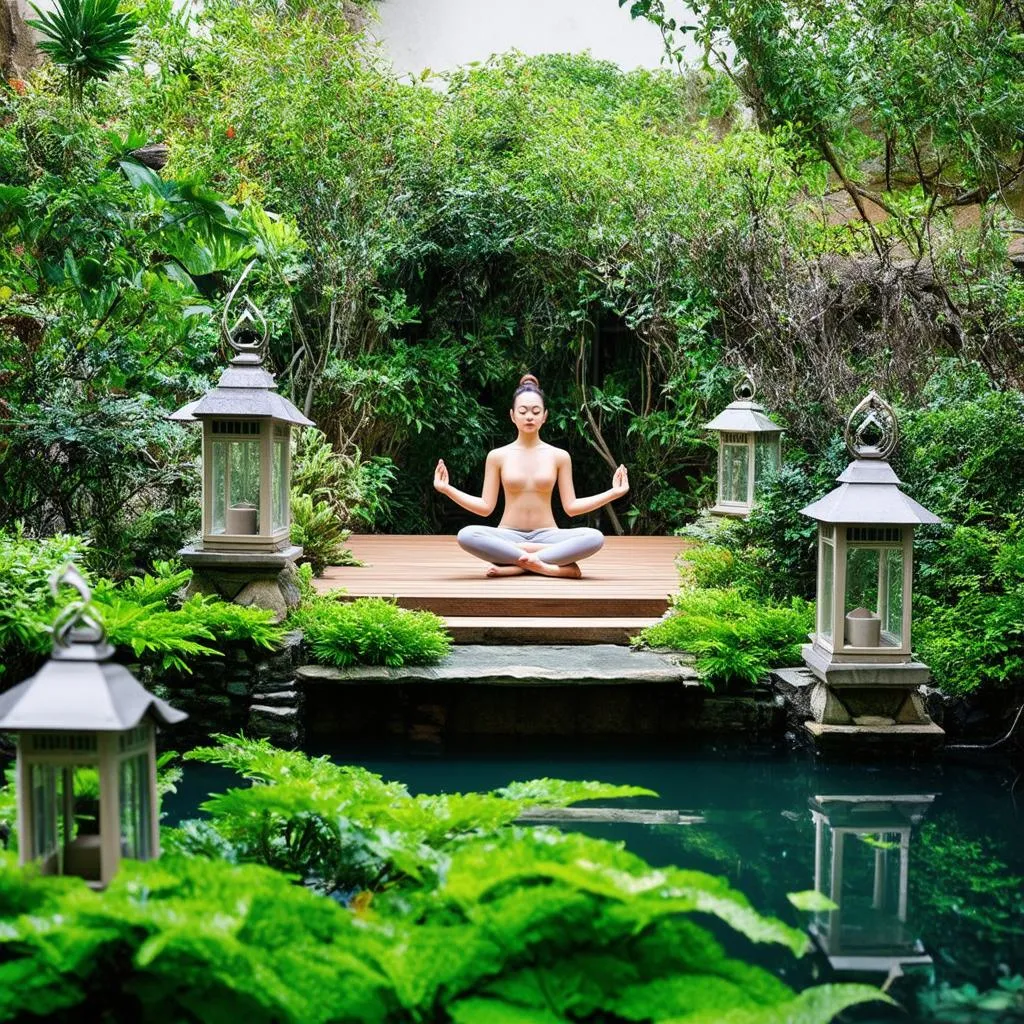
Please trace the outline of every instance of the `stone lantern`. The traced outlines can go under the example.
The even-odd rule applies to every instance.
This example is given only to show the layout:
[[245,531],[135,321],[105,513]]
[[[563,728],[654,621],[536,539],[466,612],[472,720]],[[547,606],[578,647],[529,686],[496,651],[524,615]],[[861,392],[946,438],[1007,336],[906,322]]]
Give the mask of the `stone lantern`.
[[[156,782],[155,725],[178,723],[188,716],[146,691],[125,667],[109,660],[113,652],[99,623],[89,614],[90,591],[76,569],[69,567],[50,583],[55,597],[61,582],[77,588],[81,598],[63,611],[54,626],[54,644],[51,658],[38,673],[0,696],[0,729],[18,734],[16,769],[19,855],[21,863],[38,862],[42,873],[79,876],[95,889],[107,886],[123,857],[147,861],[159,856],[159,815]],[[93,800],[94,817],[82,819],[85,801],[75,793],[76,769],[94,769],[98,776],[98,808]]]
[[811,797],[809,805],[815,831],[814,888],[832,901],[833,908],[816,912],[810,926],[810,934],[834,971],[900,973],[908,966],[930,967],[934,961],[908,925],[908,905],[911,839],[914,830],[931,807],[936,794],[822,795]]
[[294,561],[303,551],[290,542],[290,452],[292,427],[313,425],[292,403],[277,393],[274,376],[263,367],[270,332],[262,314],[248,298],[233,327],[228,327],[229,311],[251,263],[230,293],[222,319],[222,336],[235,354],[214,390],[170,415],[171,420],[202,423],[202,537],[199,545],[182,549],[178,556],[193,569],[193,590],[213,592],[226,599],[273,609],[280,621],[299,601],[294,580]]
[[800,511],[818,522],[818,561],[816,627],[811,643],[803,648],[803,660],[817,681],[809,703],[815,720],[806,725],[815,736],[834,726],[885,730],[895,726],[942,736],[942,730],[930,720],[918,689],[929,677],[929,667],[912,659],[911,618],[914,526],[940,522],[937,517],[901,491],[900,482],[887,460],[898,443],[898,424],[892,408],[873,391],[852,412],[845,431],[846,445],[855,459],[839,477],[840,487]]
[[756,491],[766,473],[778,467],[781,462],[781,437],[783,430],[766,415],[763,406],[754,401],[756,389],[752,378],[747,373],[734,388],[735,401],[704,427],[719,434],[719,450],[717,480],[717,501],[711,512],[716,515],[744,517],[753,509]]

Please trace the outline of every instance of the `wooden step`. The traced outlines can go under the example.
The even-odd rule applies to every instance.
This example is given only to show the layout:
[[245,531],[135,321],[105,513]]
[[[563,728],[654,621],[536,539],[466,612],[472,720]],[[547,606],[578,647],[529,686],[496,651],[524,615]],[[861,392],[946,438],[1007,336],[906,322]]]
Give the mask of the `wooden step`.
[[667,608],[667,597],[656,598],[648,596],[623,594],[611,597],[606,591],[597,592],[592,596],[575,596],[570,602],[557,596],[543,597],[534,596],[524,600],[506,596],[471,596],[455,594],[412,594],[407,591],[394,595],[399,607],[431,611],[444,617],[523,618],[658,618]]
[[462,551],[453,536],[352,535],[348,544],[361,566],[328,568],[313,584],[319,592],[340,591],[346,599],[375,595],[396,600],[401,607],[433,611],[451,621],[458,643],[572,643],[574,628],[581,630],[580,643],[612,642],[618,644],[665,614],[670,594],[679,588],[677,557],[688,542],[676,537],[607,537],[604,548],[583,563],[583,579],[546,578],[529,574],[487,579],[485,564]]
[[457,644],[594,644],[603,643],[624,645],[643,629],[659,621],[658,617],[603,617],[549,616],[523,617],[445,616],[446,626]]

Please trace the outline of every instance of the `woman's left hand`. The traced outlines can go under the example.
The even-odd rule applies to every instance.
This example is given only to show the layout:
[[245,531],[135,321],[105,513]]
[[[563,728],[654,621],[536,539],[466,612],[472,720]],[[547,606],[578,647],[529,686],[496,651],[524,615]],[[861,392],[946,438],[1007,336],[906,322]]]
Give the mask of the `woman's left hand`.
[[629,492],[628,472],[625,466],[620,464],[615,471],[613,477],[612,490],[616,498],[624,495]]

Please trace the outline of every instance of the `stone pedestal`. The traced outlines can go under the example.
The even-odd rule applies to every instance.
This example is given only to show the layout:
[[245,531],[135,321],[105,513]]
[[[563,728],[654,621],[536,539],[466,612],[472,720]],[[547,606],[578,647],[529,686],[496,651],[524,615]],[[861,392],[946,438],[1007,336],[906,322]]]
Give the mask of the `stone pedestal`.
[[857,664],[833,665],[820,675],[810,667],[775,670],[772,674],[775,690],[787,703],[789,722],[810,741],[817,752],[852,757],[873,755],[894,756],[929,754],[941,749],[945,733],[928,715],[921,686],[928,677],[927,665],[912,663],[888,666]]
[[186,598],[198,594],[213,594],[225,600],[245,606],[254,606],[274,612],[276,622],[282,622],[291,610],[299,606],[300,596],[295,560],[302,554],[302,547],[293,545],[278,552],[217,552],[191,547],[182,548],[177,554],[181,561],[192,569],[193,576],[186,592]]

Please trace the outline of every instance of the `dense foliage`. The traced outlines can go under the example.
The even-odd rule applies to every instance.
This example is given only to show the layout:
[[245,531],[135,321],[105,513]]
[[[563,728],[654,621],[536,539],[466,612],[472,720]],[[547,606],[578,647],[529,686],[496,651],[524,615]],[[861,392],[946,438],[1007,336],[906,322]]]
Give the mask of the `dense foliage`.
[[358,664],[398,666],[424,664],[437,661],[450,651],[451,641],[441,618],[430,612],[405,609],[386,599],[369,597],[346,601],[329,596],[307,598],[300,609],[290,616],[289,625],[302,630],[305,641],[314,659],[321,663],[343,667]]
[[[223,644],[242,641],[270,650],[279,644],[286,630],[274,623],[274,613],[255,607],[246,607],[198,594],[182,600],[192,572],[171,561],[156,562],[151,573],[141,573],[118,582],[103,578],[90,579],[94,594],[91,609],[104,626],[110,643],[135,659],[159,669],[174,668],[189,672],[189,659],[205,656],[221,656]],[[29,675],[52,649],[51,625],[67,594],[53,595],[49,586],[52,575],[70,562],[81,561],[86,547],[80,538],[60,535],[40,542],[0,530],[0,672],[12,684]]]
[[[584,56],[505,57],[448,75],[444,91],[398,82],[375,58],[343,4],[210,3],[185,15],[166,0],[141,4],[131,62],[96,88],[88,111],[76,111],[55,97],[58,80],[50,68],[0,95],[0,218],[11,244],[0,256],[0,372],[5,385],[2,483],[0,515],[24,518],[32,533],[86,533],[105,570],[123,573],[167,554],[196,528],[194,441],[161,417],[208,386],[220,363],[212,315],[245,259],[258,258],[250,287],[273,326],[272,363],[289,395],[319,423],[358,494],[337,504],[303,489],[298,528],[318,566],[336,555],[344,529],[386,527],[401,533],[453,527],[431,492],[428,469],[443,452],[458,483],[473,489],[487,449],[506,437],[509,388],[524,368],[538,372],[551,397],[550,439],[573,449],[580,492],[605,488],[610,468],[622,460],[632,467],[630,506],[600,515],[642,532],[679,527],[706,501],[711,450],[699,427],[726,399],[730,363],[747,362],[799,443],[818,453],[849,396],[870,380],[914,403],[937,355],[973,351],[993,375],[1018,376],[1024,290],[1005,259],[1014,219],[1002,201],[1018,172],[1019,122],[1012,15],[994,5],[932,2],[904,15],[891,5],[787,2],[691,3],[699,37],[723,66],[696,73],[626,72]],[[167,141],[170,162],[158,175],[137,162],[140,145]],[[848,214],[828,204],[833,181],[855,202]],[[658,0],[640,0],[634,12],[659,17]],[[869,192],[880,216],[856,217]],[[741,117],[738,98],[751,104],[757,124]],[[956,60],[969,43],[985,60]],[[884,158],[884,187],[871,178]]]
[[714,689],[732,684],[754,685],[772,668],[794,664],[799,661],[800,649],[813,625],[813,607],[797,598],[789,607],[753,600],[732,589],[687,588],[673,596],[669,615],[657,624],[643,630],[634,641],[648,646],[674,649],[692,653],[703,682]]
[[[803,933],[758,913],[723,881],[699,872],[653,867],[615,843],[512,823],[525,808],[646,794],[637,788],[537,780],[488,794],[411,797],[403,788],[364,771],[238,739],[223,739],[220,746],[193,755],[236,768],[254,783],[208,800],[209,821],[186,825],[167,836],[176,851],[151,864],[126,863],[106,892],[97,895],[76,880],[33,877],[0,854],[0,1019],[39,1013],[54,1021],[101,1017],[110,1021],[220,1020],[244,1014],[251,1022],[383,1021],[732,1021],[738,1024],[776,1024],[797,1019],[823,1024],[848,1005],[885,996],[869,986],[824,985],[797,994],[772,975],[729,954],[708,926],[712,923],[752,942],[781,944],[799,955],[807,945]],[[312,887],[293,885],[296,873]]]

